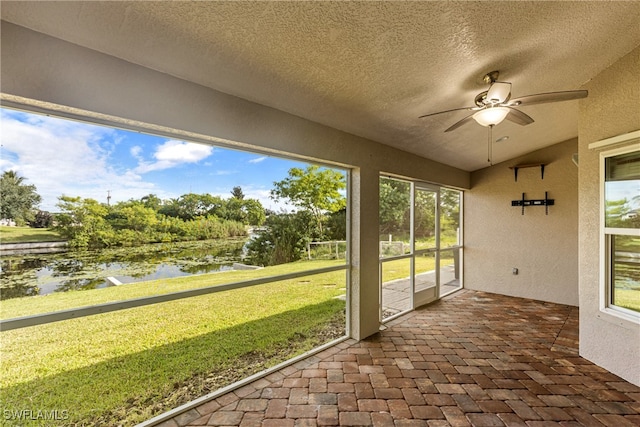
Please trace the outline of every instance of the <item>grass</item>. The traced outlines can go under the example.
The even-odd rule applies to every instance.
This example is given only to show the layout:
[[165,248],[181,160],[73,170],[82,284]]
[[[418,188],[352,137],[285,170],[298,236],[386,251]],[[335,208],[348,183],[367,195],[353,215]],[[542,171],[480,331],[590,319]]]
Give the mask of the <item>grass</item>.
[[218,273],[197,275],[176,278],[134,283],[113,287],[99,289],[70,291],[39,296],[18,298],[0,301],[0,319],[6,319],[99,304],[116,301],[174,292],[247,280],[264,277],[275,276],[293,272],[344,264],[344,260],[323,260],[319,261],[303,261],[264,268],[259,270],[227,271]]
[[[62,425],[132,425],[229,383],[308,350],[322,343],[324,330],[338,322],[343,335],[345,302],[337,297],[345,294],[345,271],[338,271],[192,298],[10,331],[2,332],[0,378],[2,407],[6,410],[68,410],[69,418]],[[221,275],[211,274],[191,278],[195,284],[184,278],[164,280],[166,287],[198,286],[218,280]],[[64,293],[44,298],[64,304]],[[88,294],[84,302],[98,298],[90,294],[106,290],[77,292]],[[287,268],[301,268],[298,264],[277,268],[281,274]],[[264,270],[242,273],[264,274]]]
[[615,300],[614,303],[617,306],[640,312],[640,289],[629,289],[615,288],[614,293]]
[[43,242],[48,242],[63,241],[64,239],[57,233],[48,229],[24,227],[18,227],[0,226],[0,243],[20,243]]
[[[406,278],[410,276],[410,259],[401,259],[399,260],[389,261],[383,263],[383,284],[393,280]],[[422,273],[436,269],[435,268],[435,257],[419,256],[415,258],[416,259],[415,268],[416,273]],[[445,258],[443,256],[440,260],[442,266],[448,265],[453,263],[453,258]]]

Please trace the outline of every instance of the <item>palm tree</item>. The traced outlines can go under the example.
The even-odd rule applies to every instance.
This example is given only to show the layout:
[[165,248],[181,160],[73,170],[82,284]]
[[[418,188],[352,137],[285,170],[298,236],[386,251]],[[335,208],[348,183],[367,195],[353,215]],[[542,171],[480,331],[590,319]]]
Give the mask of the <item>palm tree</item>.
[[37,194],[35,185],[28,185],[24,183],[25,178],[20,176],[14,170],[6,170],[0,177],[0,218],[13,220],[20,225],[26,224],[34,219],[37,210],[37,206],[41,201],[41,196]]

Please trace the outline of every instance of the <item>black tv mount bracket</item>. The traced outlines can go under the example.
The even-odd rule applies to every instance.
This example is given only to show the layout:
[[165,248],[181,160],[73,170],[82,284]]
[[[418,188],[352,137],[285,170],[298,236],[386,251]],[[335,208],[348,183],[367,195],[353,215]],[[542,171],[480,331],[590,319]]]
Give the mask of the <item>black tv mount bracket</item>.
[[525,200],[525,193],[522,193],[522,199],[518,200],[514,200],[511,202],[511,206],[522,206],[522,215],[524,215],[524,211],[526,206],[545,206],[545,214],[548,215],[548,206],[554,205],[554,199],[548,199],[548,192],[545,192],[545,199],[539,199]]

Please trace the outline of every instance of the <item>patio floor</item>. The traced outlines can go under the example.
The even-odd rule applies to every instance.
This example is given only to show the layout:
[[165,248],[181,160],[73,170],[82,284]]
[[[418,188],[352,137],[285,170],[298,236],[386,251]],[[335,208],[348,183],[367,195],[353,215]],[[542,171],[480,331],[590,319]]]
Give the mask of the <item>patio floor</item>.
[[435,303],[402,316],[387,323],[387,329],[363,341],[349,340],[159,424],[164,427],[213,425],[218,426],[395,426],[608,426],[613,427],[640,426],[640,389],[577,355],[578,325],[578,308],[467,290],[462,290]]
[[[407,277],[406,279],[398,279],[384,283],[382,287],[382,318],[386,319],[397,314],[408,310],[412,307],[410,281]],[[453,266],[446,266],[441,271],[441,281],[440,294],[445,295],[460,288],[460,281],[455,277]],[[416,275],[415,286],[417,292],[436,287],[435,271],[430,271]]]

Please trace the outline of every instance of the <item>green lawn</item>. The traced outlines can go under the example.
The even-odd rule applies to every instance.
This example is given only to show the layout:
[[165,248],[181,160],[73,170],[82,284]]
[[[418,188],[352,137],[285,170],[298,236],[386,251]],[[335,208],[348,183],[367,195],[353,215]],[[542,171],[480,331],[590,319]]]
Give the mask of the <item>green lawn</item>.
[[615,305],[639,312],[640,312],[640,289],[628,289],[616,288],[614,291],[615,301]]
[[0,226],[0,243],[19,243],[42,242],[64,241],[64,239],[57,233],[51,230],[47,229],[24,227],[18,227]]
[[[384,283],[394,280],[406,278],[410,277],[410,258],[397,260],[389,261],[383,263],[383,283]],[[419,256],[415,258],[416,262],[415,269],[416,273],[422,273],[436,269],[435,268],[435,258],[424,256]],[[446,258],[442,257],[440,260],[442,266],[448,265],[453,263],[453,258]]]
[[[345,271],[333,272],[126,310],[3,332],[1,336],[0,395],[3,410],[68,411],[67,425],[132,425],[213,390],[299,354],[335,337],[335,330],[344,335],[345,300],[339,297],[345,294]],[[142,292],[143,283],[121,287],[4,301],[2,312],[19,313],[19,305],[39,304],[39,310],[60,309],[102,300],[100,293],[118,291],[121,296]],[[307,262],[260,270],[213,274],[159,281],[164,289],[179,289],[232,281],[243,275],[275,275],[298,269],[320,267],[328,262]],[[327,335],[327,329],[333,329],[334,335]],[[82,294],[70,299],[67,294]],[[148,287],[153,287],[154,282],[147,282]]]

